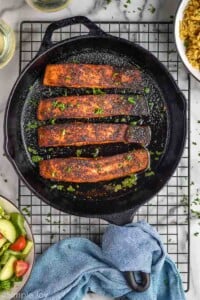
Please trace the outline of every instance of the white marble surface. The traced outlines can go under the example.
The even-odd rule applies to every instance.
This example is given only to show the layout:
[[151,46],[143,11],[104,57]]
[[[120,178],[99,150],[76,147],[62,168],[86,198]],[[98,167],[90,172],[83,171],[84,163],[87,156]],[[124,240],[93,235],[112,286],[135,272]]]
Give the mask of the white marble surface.
[[[147,21],[151,20],[156,21],[169,21],[174,14],[179,1],[171,0],[132,0],[128,7],[124,7],[127,1],[112,0],[110,4],[106,5],[107,1],[101,0],[72,0],[68,8],[60,12],[48,14],[35,11],[27,6],[24,0],[0,0],[0,17],[9,23],[14,29],[16,33],[17,43],[19,40],[19,25],[22,20],[55,20],[76,15],[83,15],[87,16],[93,20],[107,21],[116,20],[116,21],[123,20],[135,21],[140,20]],[[3,119],[6,102],[11,88],[18,74],[18,43],[15,55],[11,62],[2,70],[0,70],[0,139],[1,143],[0,152],[0,194],[1,194],[15,201],[17,194],[17,177],[11,165],[3,155]],[[193,181],[191,198],[192,200],[196,197],[196,193],[200,187],[199,177],[200,173],[199,155],[200,137],[200,125],[197,121],[200,119],[199,115],[200,107],[200,84],[192,78],[191,95],[191,142],[195,141],[197,145],[191,144],[191,182]],[[200,226],[198,221],[194,217],[191,222],[191,271],[190,290],[186,296],[187,300],[196,300],[200,299],[200,292],[199,288],[200,276],[200,237],[194,236],[194,233],[200,231]],[[151,12],[151,4],[156,9],[154,13]],[[96,296],[90,296],[93,300]],[[98,297],[97,299],[106,299]]]

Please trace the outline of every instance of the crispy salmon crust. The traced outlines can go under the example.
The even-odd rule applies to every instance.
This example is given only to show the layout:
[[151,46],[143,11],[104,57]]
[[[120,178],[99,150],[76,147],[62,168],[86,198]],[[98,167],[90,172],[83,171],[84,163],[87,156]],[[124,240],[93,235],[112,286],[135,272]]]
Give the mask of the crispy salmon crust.
[[127,88],[142,89],[142,79],[141,72],[137,69],[133,67],[129,69],[125,69],[113,67],[109,65],[76,64],[70,63],[68,64],[57,64],[47,65],[45,71],[43,82],[44,85],[49,86],[67,87],[78,88]]
[[[127,96],[111,94],[110,95],[106,95],[95,95],[73,96],[59,97],[50,99],[40,100],[37,111],[37,116],[38,120],[47,120],[53,118],[57,119],[78,118],[101,118],[111,116],[124,116],[128,115],[135,116],[149,116],[149,111],[147,102],[142,95],[132,96]],[[131,104],[129,101],[135,102]]]
[[79,146],[95,144],[123,143],[133,143],[140,144],[146,146],[150,143],[151,137],[151,132],[150,127],[146,126],[132,126],[125,124],[87,123],[76,122],[78,123],[58,124],[45,126],[38,128],[38,141],[39,147],[52,147],[75,146]]
[[87,158],[80,157],[58,158],[47,160],[42,161],[39,163],[40,175],[46,179],[50,179],[54,181],[67,182],[83,183],[94,182],[107,181],[127,176],[144,170],[148,168],[149,164],[149,155],[147,149],[139,149],[141,150],[136,150],[126,153],[115,155],[109,157]]

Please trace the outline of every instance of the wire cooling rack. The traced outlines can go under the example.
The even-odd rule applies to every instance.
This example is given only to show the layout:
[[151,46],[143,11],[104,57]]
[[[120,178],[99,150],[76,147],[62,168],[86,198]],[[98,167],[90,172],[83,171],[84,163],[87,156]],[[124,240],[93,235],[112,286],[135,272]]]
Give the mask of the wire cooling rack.
[[[134,219],[134,221],[144,219],[156,228],[160,234],[169,254],[174,260],[181,273],[185,290],[189,290],[189,225],[190,170],[190,142],[188,135],[183,156],[179,165],[173,176],[167,184],[156,197],[140,209]],[[35,238],[37,254],[39,254],[50,245],[62,239],[73,236],[80,236],[88,238],[99,244],[107,223],[103,220],[86,218],[68,215],[48,206],[30,192],[30,190],[19,180],[19,207],[27,217],[32,227],[33,233]],[[175,47],[173,36],[173,24],[168,22],[156,23],[137,23],[113,22],[111,23],[101,22],[96,23],[105,31],[113,35],[121,37],[138,43],[145,48],[151,51],[169,70],[188,100],[188,118],[187,128],[189,133],[190,122],[189,118],[190,114],[190,79],[178,57]],[[20,33],[20,72],[36,54],[40,46],[45,31],[49,23],[36,21],[30,22],[26,21],[21,24]],[[54,32],[53,39],[54,42],[79,35],[87,34],[87,29],[82,25],[73,25]]]

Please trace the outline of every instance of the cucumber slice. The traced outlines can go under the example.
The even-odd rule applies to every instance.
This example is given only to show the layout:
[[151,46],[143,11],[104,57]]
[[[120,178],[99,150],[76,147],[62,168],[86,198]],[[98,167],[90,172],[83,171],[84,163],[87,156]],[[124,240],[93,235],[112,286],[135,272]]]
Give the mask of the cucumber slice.
[[0,232],[6,239],[12,243],[14,243],[16,239],[17,235],[16,230],[13,224],[8,220],[4,219],[0,219]]
[[8,280],[9,279],[13,276],[14,272],[14,264],[17,260],[16,257],[12,256],[11,256],[0,272],[0,281]]
[[29,240],[27,240],[27,242],[26,246],[22,252],[22,253],[24,256],[25,257],[29,254],[33,246],[33,242]]
[[7,252],[10,256],[13,256],[17,258],[17,259],[21,259],[25,257],[24,256],[22,252],[16,251],[15,251],[8,249]]
[[5,237],[1,237],[3,238],[0,238],[0,248],[2,248],[2,246],[6,243],[7,239]]
[[1,265],[5,265],[10,257],[10,254],[6,251],[1,258],[0,263]]
[[24,227],[25,218],[20,214],[18,213],[11,213],[10,215],[10,219],[13,224],[15,227],[17,231],[18,236],[22,235],[25,236],[26,236],[26,231]]

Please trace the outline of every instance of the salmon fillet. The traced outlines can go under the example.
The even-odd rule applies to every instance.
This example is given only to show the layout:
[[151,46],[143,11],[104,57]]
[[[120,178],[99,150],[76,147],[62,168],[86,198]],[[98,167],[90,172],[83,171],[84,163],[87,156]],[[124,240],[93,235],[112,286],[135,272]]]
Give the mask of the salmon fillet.
[[[53,118],[57,119],[72,118],[99,118],[111,116],[129,115],[134,116],[149,116],[149,111],[147,102],[142,95],[132,96],[125,96],[112,94],[108,95],[92,95],[59,97],[50,99],[40,100],[37,111],[37,116],[38,120],[47,120]],[[134,103],[130,103],[130,101]]]
[[143,87],[141,85],[142,81],[141,72],[137,69],[133,67],[130,69],[126,69],[118,68],[107,65],[78,64],[68,63],[70,64],[59,64],[47,65],[45,71],[43,82],[44,85],[51,86],[71,87],[76,88],[129,88],[140,89]]
[[146,126],[130,126],[126,124],[116,124],[94,123],[82,123],[78,122],[74,123],[51,125],[45,126],[38,128],[38,141],[39,147],[50,147],[73,146],[80,146],[94,144],[122,143],[134,143],[141,144],[146,147],[150,142],[151,138],[151,132],[150,127]]
[[127,176],[144,170],[148,167],[149,163],[149,152],[145,149],[139,149],[141,150],[136,150],[126,153],[115,155],[109,157],[87,158],[78,157],[62,158],[58,158],[47,160],[42,161],[39,163],[40,175],[46,179],[50,179],[54,181],[83,183],[90,182],[106,181]]

